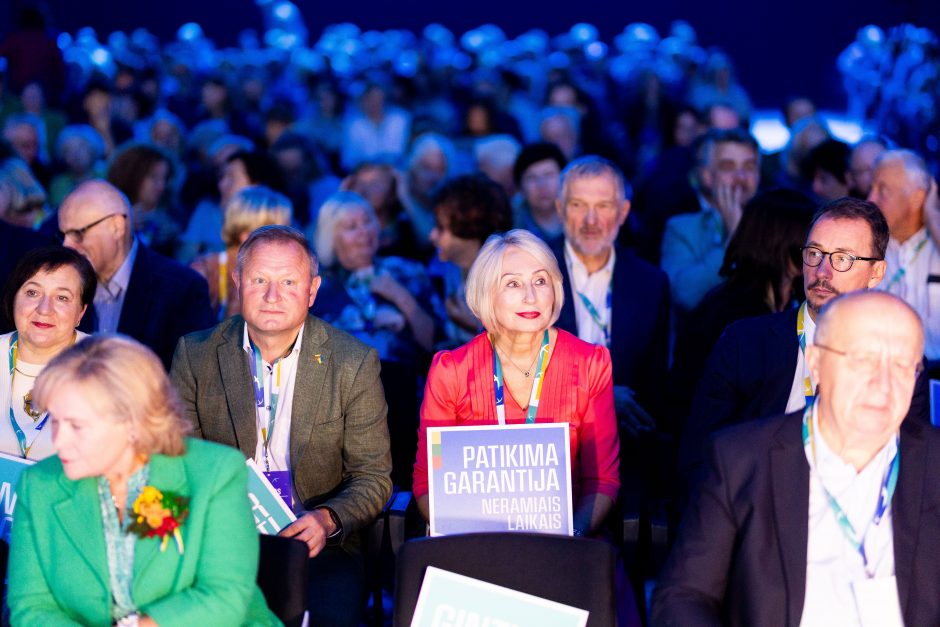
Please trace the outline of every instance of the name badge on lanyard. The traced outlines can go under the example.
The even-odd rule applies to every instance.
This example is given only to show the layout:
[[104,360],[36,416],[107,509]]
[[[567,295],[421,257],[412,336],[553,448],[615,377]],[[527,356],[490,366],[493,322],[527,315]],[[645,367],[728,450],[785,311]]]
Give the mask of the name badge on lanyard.
[[[526,425],[535,423],[544,375],[548,363],[547,356],[549,348],[549,331],[545,330],[540,348],[535,377],[533,383],[526,415]],[[504,381],[501,363],[494,342],[492,346],[494,359],[494,390],[497,418],[500,425],[506,425],[505,412]]]
[[260,350],[253,343],[249,342],[252,350],[252,355],[249,361],[255,398],[257,421],[261,426],[263,461],[263,473],[285,503],[289,508],[293,510],[290,470],[272,471],[270,467],[270,458],[269,449],[275,426],[281,390],[281,362],[283,358],[279,358],[272,366],[272,372],[267,378],[267,386],[264,380],[264,365]]
[[809,369],[805,356],[806,341],[805,328],[804,323],[808,305],[805,301],[799,310],[797,320],[797,334],[801,353],[803,356],[803,369],[804,373],[803,384],[803,393],[805,401],[805,407],[809,407],[813,404],[815,397],[814,389],[810,378]]
[[13,380],[16,369],[18,333],[14,332],[11,336],[9,354],[9,358],[11,397],[11,402],[9,410],[9,419],[13,430],[16,436],[21,455],[25,459],[27,459],[32,447],[40,436],[43,429],[47,423],[49,416],[48,412],[44,413],[38,423],[34,426],[32,439],[28,439],[26,434],[17,421],[14,413],[12,401]]
[[[870,528],[880,524],[890,505],[897,486],[900,458],[899,440],[895,435],[895,452],[884,475],[873,517],[867,526],[861,530],[856,530],[838,501],[829,491],[823,483],[819,481],[824,496],[846,540],[860,554],[867,577],[871,579],[875,574],[865,549],[865,539]],[[807,456],[811,461],[812,467],[816,467],[814,405],[808,405],[804,411],[802,426],[802,440]]]

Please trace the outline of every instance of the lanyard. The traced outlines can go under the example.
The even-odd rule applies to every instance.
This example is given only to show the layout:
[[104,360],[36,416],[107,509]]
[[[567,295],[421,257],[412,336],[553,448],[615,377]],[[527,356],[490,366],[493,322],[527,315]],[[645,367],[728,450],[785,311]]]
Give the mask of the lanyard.
[[[907,268],[899,267],[886,285],[885,290],[889,290],[905,276]],[[914,251],[909,261],[909,265],[913,265],[925,246],[930,236],[927,233],[922,240],[915,246]],[[900,261],[900,254],[899,256],[899,263]]]
[[577,291],[579,298],[595,324],[603,332],[604,338],[604,345],[609,348],[610,344],[610,320],[612,317],[612,279],[609,283],[606,298],[606,306],[608,313],[608,320],[605,324],[596,308],[587,296],[582,291]]
[[218,290],[219,298],[219,320],[222,321],[225,319],[228,308],[228,258],[227,251],[222,251],[219,255],[218,261],[219,265]]
[[[249,340],[253,355],[249,359],[255,398],[257,417],[261,427],[265,471],[270,472],[269,453],[269,444],[274,430],[279,398],[281,391],[281,362],[283,358],[278,358],[272,366],[272,372],[267,381],[267,385],[264,384],[264,367],[260,349]],[[267,416],[265,416],[265,401],[266,393],[271,402],[267,406]]]
[[797,333],[800,349],[803,356],[803,369],[804,373],[803,386],[803,393],[805,400],[805,406],[810,407],[814,401],[814,389],[810,380],[809,369],[805,359],[806,339],[804,322],[807,311],[807,301],[799,309],[797,320]]
[[34,431],[35,434],[32,441],[28,441],[23,429],[19,425],[15,418],[12,400],[13,378],[15,370],[17,358],[17,351],[18,333],[14,332],[11,337],[9,353],[9,362],[11,382],[11,401],[9,411],[10,422],[16,436],[22,457],[26,459],[33,445],[40,435],[42,430],[46,424],[49,416],[47,411],[43,416],[41,421],[35,426]]
[[[874,575],[868,569],[868,560],[865,552],[864,541],[868,531],[872,524],[878,526],[891,502],[896,488],[899,469],[899,444],[896,439],[896,451],[885,474],[879,494],[879,499],[873,519],[861,535],[857,533],[839,503],[820,480],[820,484],[827,501],[843,534],[848,541],[861,555],[866,572],[870,577]],[[804,411],[802,430],[804,449],[809,448],[813,465],[816,466],[815,434],[813,423],[813,405],[808,405]]]
[[[544,375],[548,362],[546,358],[549,348],[549,333],[547,329],[544,333],[539,353],[535,376],[533,383],[526,415],[526,424],[531,424],[535,421]],[[504,401],[504,381],[501,363],[494,343],[492,347],[494,358],[494,389],[497,417],[500,425],[506,425]]]

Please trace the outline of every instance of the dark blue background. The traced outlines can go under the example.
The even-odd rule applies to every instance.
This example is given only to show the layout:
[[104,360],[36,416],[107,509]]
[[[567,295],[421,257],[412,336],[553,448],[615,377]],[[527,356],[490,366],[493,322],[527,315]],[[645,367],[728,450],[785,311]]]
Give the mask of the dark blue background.
[[[611,2],[507,0],[470,0],[466,2],[432,0],[295,0],[314,39],[325,25],[349,20],[367,29],[409,28],[417,31],[430,22],[440,22],[459,34],[482,23],[494,22],[512,37],[536,26],[555,36],[580,20],[596,25],[607,43],[630,22],[645,21],[665,33],[672,19],[682,18],[692,23],[703,46],[719,45],[732,56],[741,80],[759,107],[777,107],[787,96],[806,92],[826,107],[836,109],[844,107],[844,96],[835,62],[838,53],[850,43],[859,27],[873,23],[886,29],[907,20],[940,33],[940,4],[935,0],[793,0],[786,2],[731,0],[652,0]],[[252,0],[45,0],[54,28],[73,32],[81,26],[94,25],[102,39],[113,30],[145,27],[164,39],[173,37],[180,24],[189,21],[199,22],[209,36],[222,45],[234,45],[241,29],[261,27],[260,13]],[[0,31],[7,33],[23,0],[0,3]]]

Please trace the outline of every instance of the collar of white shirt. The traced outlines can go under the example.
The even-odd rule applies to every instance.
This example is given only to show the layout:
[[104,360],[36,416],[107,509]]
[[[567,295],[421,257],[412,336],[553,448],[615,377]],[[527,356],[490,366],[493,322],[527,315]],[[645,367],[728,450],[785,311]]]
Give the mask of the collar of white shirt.
[[98,284],[112,301],[118,299],[127,289],[138,250],[138,240],[135,238],[129,251],[124,261],[108,282],[99,282]]
[[566,237],[564,246],[565,254],[565,258],[573,288],[577,291],[591,276],[599,274],[606,278],[612,275],[613,270],[616,258],[616,251],[615,247],[611,246],[610,253],[607,263],[595,273],[589,273],[586,267],[574,250]]
[[[253,359],[253,353],[247,322],[245,322],[243,332],[243,350]],[[301,325],[301,326],[292,348],[289,354],[289,356],[299,355],[301,349],[302,339],[305,323]],[[272,364],[266,364],[270,366]]]

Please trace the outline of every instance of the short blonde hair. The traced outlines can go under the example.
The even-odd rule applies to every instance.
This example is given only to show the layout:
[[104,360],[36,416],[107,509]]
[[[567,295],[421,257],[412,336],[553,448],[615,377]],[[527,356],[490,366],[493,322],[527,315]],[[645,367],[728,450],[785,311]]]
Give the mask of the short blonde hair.
[[468,306],[488,331],[497,333],[501,331],[496,321],[494,298],[502,273],[502,263],[506,252],[510,247],[518,249],[531,255],[548,273],[553,285],[554,301],[552,314],[549,326],[553,325],[558,319],[564,302],[563,278],[555,256],[545,242],[527,230],[521,229],[513,229],[504,234],[495,234],[490,236],[482,247],[469,271],[466,284],[466,297]]
[[337,223],[344,214],[354,209],[363,209],[377,225],[379,220],[372,205],[362,196],[357,193],[349,191],[339,191],[328,197],[320,207],[315,236],[315,247],[318,258],[324,267],[331,267],[336,260],[334,243]]
[[87,390],[94,406],[114,420],[130,422],[131,430],[135,437],[133,444],[138,453],[176,456],[185,453],[184,437],[192,430],[191,423],[184,417],[182,404],[159,359],[149,348],[126,336],[105,334],[89,337],[59,354],[45,367],[36,382],[33,392],[38,406],[45,407],[54,390],[67,383],[78,385]]
[[236,193],[225,206],[223,224],[221,234],[223,242],[229,247],[236,247],[240,245],[244,236],[263,226],[274,224],[281,225],[291,225],[293,210],[291,201],[284,195],[263,186],[249,186]]

